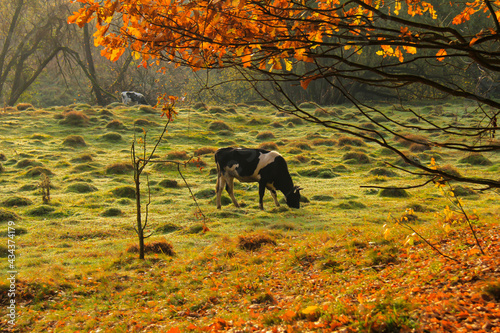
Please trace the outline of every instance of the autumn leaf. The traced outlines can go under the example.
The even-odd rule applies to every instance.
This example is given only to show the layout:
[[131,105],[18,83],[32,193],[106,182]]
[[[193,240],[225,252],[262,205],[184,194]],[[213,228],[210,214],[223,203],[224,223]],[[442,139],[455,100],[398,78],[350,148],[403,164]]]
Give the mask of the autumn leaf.
[[447,55],[447,53],[445,49],[441,49],[441,51],[440,49],[436,55],[437,58],[435,58],[439,61],[443,61],[444,60],[446,55]]

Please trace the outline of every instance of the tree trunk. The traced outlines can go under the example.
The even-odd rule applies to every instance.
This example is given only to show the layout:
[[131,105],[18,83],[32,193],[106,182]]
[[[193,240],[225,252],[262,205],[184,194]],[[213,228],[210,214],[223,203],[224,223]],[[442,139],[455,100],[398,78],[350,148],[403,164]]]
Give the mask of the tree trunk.
[[84,47],[85,55],[87,63],[88,71],[92,79],[92,90],[95,95],[97,103],[102,106],[106,105],[103,95],[102,95],[100,86],[98,85],[98,81],[96,76],[96,72],[93,60],[90,43],[90,35],[88,25],[83,26],[84,38]]
[[5,81],[7,77],[7,72],[4,72],[4,66],[8,52],[14,33],[16,27],[24,4],[24,0],[18,0],[14,15],[11,22],[7,36],[4,42],[3,48],[0,54],[0,98],[3,94],[3,88]]

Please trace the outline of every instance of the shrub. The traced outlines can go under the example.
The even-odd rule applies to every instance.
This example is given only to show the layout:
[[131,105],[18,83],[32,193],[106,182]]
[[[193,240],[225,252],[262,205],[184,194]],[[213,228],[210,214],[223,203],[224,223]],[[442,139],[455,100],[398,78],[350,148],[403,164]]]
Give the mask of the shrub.
[[70,185],[66,188],[66,192],[83,193],[88,193],[98,191],[98,189],[94,186],[90,184],[82,182],[78,182]]
[[479,153],[470,153],[469,155],[459,160],[459,163],[465,163],[473,165],[484,165],[484,166],[493,164],[490,160],[481,154]]
[[64,115],[64,119],[62,119],[59,123],[63,125],[82,127],[87,125],[89,120],[89,119],[83,112],[79,111],[70,111]]
[[263,140],[274,139],[275,137],[275,136],[272,132],[268,131],[264,131],[266,132],[261,132],[257,134],[256,138],[259,140]]
[[23,206],[27,206],[33,204],[32,200],[31,200],[27,198],[16,196],[5,199],[2,203],[2,205],[6,207]]
[[6,155],[4,153],[0,153],[0,161],[6,161],[7,159]]
[[379,196],[384,197],[400,198],[404,198],[409,197],[409,194],[404,189],[392,188],[385,188],[387,189],[383,189],[379,192]]
[[216,131],[233,131],[231,127],[224,122],[222,121],[215,121],[209,124],[209,130]]
[[[169,256],[174,256],[175,254],[174,250],[173,249],[173,245],[165,241],[157,241],[153,242],[144,244],[144,249],[145,253],[153,253],[162,254],[162,253]],[[139,252],[139,248],[136,244],[132,245],[127,248],[127,252],[132,253],[137,253]]]
[[87,145],[83,137],[78,135],[69,135],[64,139],[63,144],[64,146],[75,147],[83,147],[87,146]]
[[111,191],[112,193],[115,197],[126,198],[135,199],[136,195],[136,192],[134,187],[130,186],[123,186],[115,188]]
[[127,162],[120,162],[122,163],[117,163],[110,165],[107,166],[105,170],[106,174],[112,174],[119,175],[126,174],[133,171],[133,165]]
[[354,164],[367,164],[371,162],[369,157],[365,153],[359,152],[350,152],[343,155],[342,159],[347,162],[345,163]]
[[122,136],[118,133],[112,132],[111,133],[107,133],[101,136],[102,139],[106,141],[113,142],[121,141],[122,140]]
[[269,244],[276,245],[276,241],[269,236],[264,234],[251,234],[253,235],[242,236],[238,236],[238,247],[244,250],[254,251],[266,244]]
[[1,208],[0,209],[0,222],[17,221],[21,218],[15,213],[5,209]]

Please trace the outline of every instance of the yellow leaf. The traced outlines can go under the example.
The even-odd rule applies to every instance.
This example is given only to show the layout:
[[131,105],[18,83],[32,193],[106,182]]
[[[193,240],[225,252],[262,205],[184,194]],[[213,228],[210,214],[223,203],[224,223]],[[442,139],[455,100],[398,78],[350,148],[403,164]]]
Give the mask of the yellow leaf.
[[286,69],[287,71],[291,71],[293,69],[293,65],[291,61],[287,59],[283,59],[285,63]]
[[303,314],[308,315],[316,313],[316,311],[320,308],[317,306],[309,306],[307,307],[301,311]]

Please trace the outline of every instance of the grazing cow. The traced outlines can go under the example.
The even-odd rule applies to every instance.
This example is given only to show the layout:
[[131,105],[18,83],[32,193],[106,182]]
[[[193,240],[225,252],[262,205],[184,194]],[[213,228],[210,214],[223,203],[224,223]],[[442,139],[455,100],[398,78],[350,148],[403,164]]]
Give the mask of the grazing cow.
[[276,190],[280,190],[285,196],[287,205],[292,208],[300,208],[300,188],[294,185],[288,170],[285,159],[277,152],[260,149],[234,148],[221,148],[215,152],[215,159],[218,175],[216,187],[217,197],[217,208],[221,209],[221,196],[224,186],[235,206],[240,207],[233,193],[233,182],[235,178],[242,182],[259,182],[259,206],[263,211],[263,198],[266,188],[269,189],[276,205],[279,206],[276,194]]
[[122,99],[122,103],[127,104],[131,104],[135,105],[136,104],[149,105],[146,100],[143,94],[131,91],[125,91],[121,93]]

